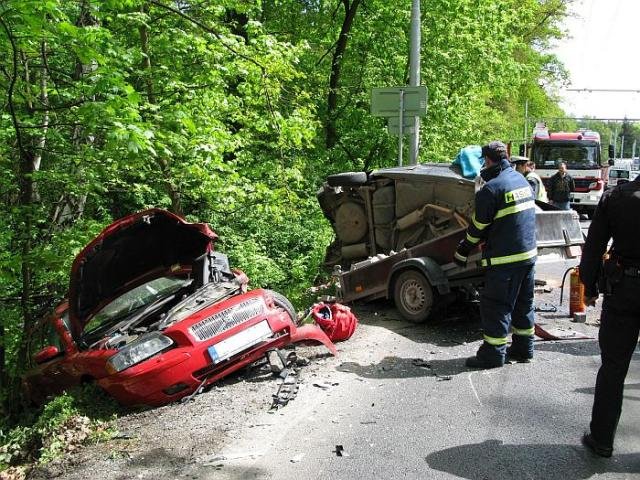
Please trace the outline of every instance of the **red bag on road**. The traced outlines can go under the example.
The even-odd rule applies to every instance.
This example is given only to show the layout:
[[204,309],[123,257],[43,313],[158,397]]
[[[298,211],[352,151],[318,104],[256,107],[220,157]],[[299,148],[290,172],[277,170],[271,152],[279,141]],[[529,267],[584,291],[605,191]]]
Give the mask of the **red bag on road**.
[[358,321],[355,316],[347,306],[337,303],[326,304],[324,303],[317,303],[312,308],[311,313],[315,322],[326,334],[332,342],[337,342],[349,339],[353,334],[356,328]]

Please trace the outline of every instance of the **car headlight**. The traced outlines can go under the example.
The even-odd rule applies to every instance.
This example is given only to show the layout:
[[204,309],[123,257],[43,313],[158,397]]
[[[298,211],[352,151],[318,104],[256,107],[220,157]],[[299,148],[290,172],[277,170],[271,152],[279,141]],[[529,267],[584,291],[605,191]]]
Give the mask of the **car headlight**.
[[140,337],[124,347],[116,354],[108,359],[106,368],[110,373],[114,373],[122,371],[147,359],[171,346],[174,342],[168,336],[155,332]]

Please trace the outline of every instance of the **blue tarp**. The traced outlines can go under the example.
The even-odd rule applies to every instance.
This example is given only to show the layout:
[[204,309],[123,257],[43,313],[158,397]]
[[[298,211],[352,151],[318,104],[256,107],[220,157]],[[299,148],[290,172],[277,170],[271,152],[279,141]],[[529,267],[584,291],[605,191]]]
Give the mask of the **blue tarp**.
[[471,145],[462,148],[452,163],[454,165],[458,165],[461,170],[462,176],[466,178],[473,179],[479,175],[480,171],[483,166],[484,160],[481,153],[481,147],[477,145]]

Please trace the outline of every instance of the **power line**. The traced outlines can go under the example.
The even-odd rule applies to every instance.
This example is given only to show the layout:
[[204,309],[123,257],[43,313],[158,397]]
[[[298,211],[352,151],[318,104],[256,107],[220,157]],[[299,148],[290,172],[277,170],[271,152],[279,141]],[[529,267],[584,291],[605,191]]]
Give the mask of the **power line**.
[[607,118],[585,117],[542,117],[538,118],[534,117],[527,117],[527,120],[565,120],[588,121],[592,121],[615,122],[621,122],[625,121],[632,122],[640,122],[640,118]]
[[567,88],[566,91],[579,92],[603,92],[624,93],[640,93],[640,89],[614,89],[592,88]]

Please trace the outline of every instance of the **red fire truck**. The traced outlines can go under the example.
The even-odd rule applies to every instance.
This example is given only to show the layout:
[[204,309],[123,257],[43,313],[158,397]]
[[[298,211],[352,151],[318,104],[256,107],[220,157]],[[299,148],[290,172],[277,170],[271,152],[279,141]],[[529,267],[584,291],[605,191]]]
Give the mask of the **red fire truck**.
[[530,154],[530,158],[535,162],[536,170],[548,189],[549,178],[557,172],[559,164],[565,162],[568,173],[572,176],[575,182],[575,191],[572,195],[571,200],[572,208],[591,217],[604,191],[606,185],[608,165],[602,164],[600,136],[598,132],[587,130],[580,130],[576,132],[550,132],[543,123],[537,123],[534,131]]

